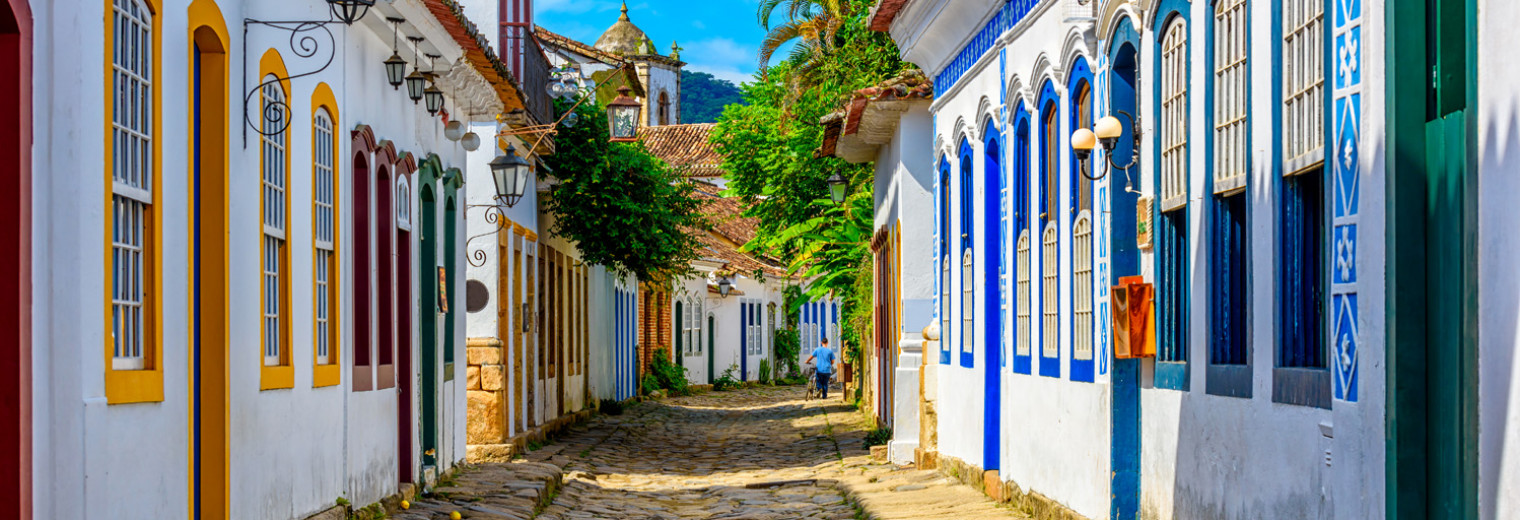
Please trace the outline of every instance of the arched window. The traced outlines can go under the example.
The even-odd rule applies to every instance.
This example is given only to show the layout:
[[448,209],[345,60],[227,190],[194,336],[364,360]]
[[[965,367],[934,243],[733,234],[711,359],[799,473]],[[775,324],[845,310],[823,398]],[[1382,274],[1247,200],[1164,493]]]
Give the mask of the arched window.
[[[1092,270],[1093,262],[1093,182],[1085,174],[1073,153],[1067,157],[1072,166],[1067,177],[1072,180],[1070,198],[1072,221],[1071,272],[1072,294],[1072,360],[1070,366],[1070,378],[1074,381],[1093,382],[1094,378],[1093,338],[1095,334],[1093,312],[1094,283]],[[1069,119],[1072,129],[1093,127],[1092,75],[1085,57],[1074,56],[1070,81]]]
[[287,167],[288,121],[283,117],[268,117],[269,113],[283,113],[287,97],[280,80],[272,74],[264,76],[260,92],[260,114],[264,114],[260,139],[261,203],[262,244],[260,258],[262,274],[261,295],[262,322],[261,333],[264,366],[284,366],[289,364],[288,318],[290,275],[288,267],[287,234],[288,203],[287,199],[288,171]]
[[939,161],[939,227],[938,256],[940,271],[939,279],[940,293],[939,304],[941,364],[949,364],[950,349],[949,344],[951,305],[949,298],[951,294],[951,258],[950,237],[951,233],[950,216],[951,201],[950,196],[950,167],[947,156],[941,155]]
[[334,172],[336,153],[334,135],[334,123],[330,114],[325,108],[318,108],[313,119],[313,216],[312,220],[315,255],[313,263],[314,289],[313,311],[315,323],[313,338],[317,365],[329,365],[336,361],[333,350],[337,343],[336,316],[336,285],[333,276],[337,274],[335,221],[336,187]]
[[658,115],[659,125],[667,125],[673,123],[671,116],[671,102],[667,92],[662,90],[659,95],[658,100]]
[[1160,163],[1161,185],[1161,211],[1166,212],[1184,207],[1187,201],[1188,141],[1187,125],[1188,119],[1188,51],[1186,22],[1178,17],[1170,23],[1164,35],[1161,48],[1162,72],[1160,79],[1161,93],[1161,123],[1160,130],[1161,156]]
[[1062,219],[1057,217],[1062,211],[1059,197],[1061,145],[1061,131],[1058,99],[1051,82],[1046,81],[1042,89],[1040,105],[1041,145],[1040,159],[1042,187],[1042,212],[1040,222],[1042,275],[1041,298],[1043,313],[1041,336],[1042,349],[1039,374],[1044,376],[1059,377],[1061,373],[1059,349],[1060,314],[1059,239],[1059,223]]
[[[110,298],[111,370],[153,371],[157,336],[155,315],[159,309],[154,297],[158,283],[156,238],[157,234],[156,176],[159,150],[154,122],[156,117],[156,67],[150,45],[156,45],[156,16],[141,0],[124,0],[113,3],[111,83],[106,89],[115,93],[106,112],[111,118],[110,162],[107,166],[110,175],[111,205],[107,218],[110,231]],[[161,385],[155,393],[162,394]]]
[[973,246],[975,230],[974,221],[974,197],[973,182],[974,156],[971,145],[963,138],[959,147],[960,191],[960,254],[962,299],[961,304],[961,325],[959,339],[961,350],[961,365],[969,367],[974,365],[974,323],[976,312],[975,297],[974,250]]
[[1015,274],[1016,283],[1015,304],[1014,345],[1012,365],[1014,373],[1031,374],[1032,355],[1031,338],[1032,293],[1030,286],[1032,264],[1030,256],[1031,240],[1029,231],[1031,207],[1029,188],[1032,179],[1031,162],[1031,126],[1029,113],[1021,100],[1013,109],[1011,171],[1012,212],[1014,229],[1018,236],[1016,249]]
[[988,315],[985,339],[989,349],[995,346],[999,359],[999,367],[1005,363],[1007,344],[1004,340],[1003,330],[1008,311],[1007,235],[1010,215],[1007,210],[1008,182],[1003,170],[1002,135],[991,119],[983,123],[983,145],[984,191],[997,190],[995,196],[985,197],[983,222],[986,227],[984,242],[984,255],[990,263],[984,268],[984,282],[997,281],[996,292],[984,296],[984,309],[997,309],[996,320]]
[[1159,184],[1160,202],[1154,226],[1156,267],[1157,361],[1157,386],[1162,388],[1187,389],[1186,366],[1188,354],[1189,249],[1187,245],[1189,162],[1187,125],[1189,118],[1188,99],[1189,64],[1187,22],[1180,14],[1165,21],[1161,32],[1158,88],[1159,126]]

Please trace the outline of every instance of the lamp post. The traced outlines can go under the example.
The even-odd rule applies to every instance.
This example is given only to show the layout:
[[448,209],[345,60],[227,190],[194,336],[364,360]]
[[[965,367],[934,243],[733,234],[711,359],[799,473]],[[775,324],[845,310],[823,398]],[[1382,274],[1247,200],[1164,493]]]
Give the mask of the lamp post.
[[[1105,177],[1106,173],[1094,175],[1089,167],[1088,160],[1095,145],[1101,145],[1105,152],[1105,158],[1111,168],[1124,171],[1128,182],[1128,170],[1138,164],[1140,157],[1141,134],[1133,116],[1124,110],[1116,113],[1128,119],[1133,132],[1132,154],[1128,162],[1122,165],[1115,162],[1113,152],[1119,140],[1122,136],[1124,127],[1120,120],[1112,115],[1106,116],[1099,120],[1092,130],[1081,128],[1075,130],[1071,136],[1071,145],[1079,163],[1082,174],[1088,179],[1096,181]],[[1127,183],[1126,190],[1131,188]]]
[[505,153],[496,157],[489,163],[495,183],[497,198],[508,207],[513,207],[523,196],[528,183],[529,163],[517,155],[515,147],[509,143]]
[[827,180],[829,188],[831,201],[836,205],[840,204],[845,200],[847,188],[847,181],[837,173],[833,173]]
[[610,133],[610,142],[631,142],[637,140],[637,117],[642,105],[630,96],[632,89],[625,85],[618,88],[619,96],[608,104],[607,111]]

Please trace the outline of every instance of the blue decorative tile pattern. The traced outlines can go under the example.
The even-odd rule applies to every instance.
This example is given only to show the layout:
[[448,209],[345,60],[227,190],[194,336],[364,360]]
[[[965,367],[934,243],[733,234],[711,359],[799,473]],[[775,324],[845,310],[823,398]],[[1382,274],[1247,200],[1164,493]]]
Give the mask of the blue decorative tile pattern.
[[1332,361],[1335,399],[1351,402],[1358,401],[1358,377],[1359,325],[1357,261],[1357,231],[1360,191],[1360,117],[1362,113],[1362,0],[1334,0],[1333,56],[1334,70],[1333,156],[1328,158],[1334,181],[1334,224],[1332,242],[1332,313],[1334,337],[1334,357]]
[[977,34],[957,53],[955,58],[934,78],[934,93],[936,100],[946,92],[990,49],[1002,33],[1013,27],[1026,16],[1033,7],[1043,1],[1054,0],[1008,0]]

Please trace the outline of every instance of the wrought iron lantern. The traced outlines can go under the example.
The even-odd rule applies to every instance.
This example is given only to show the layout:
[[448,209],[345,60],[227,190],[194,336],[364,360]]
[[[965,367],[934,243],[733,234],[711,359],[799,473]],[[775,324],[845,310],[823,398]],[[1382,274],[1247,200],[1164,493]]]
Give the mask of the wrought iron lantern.
[[430,115],[435,115],[441,110],[444,100],[444,95],[441,89],[437,88],[436,85],[431,82],[424,91],[425,105]]
[[393,51],[393,55],[384,62],[385,70],[388,82],[395,90],[399,90],[400,86],[405,82],[406,78],[405,70],[407,63],[398,53]]
[[408,90],[408,96],[415,104],[421,101],[425,95],[426,78],[419,69],[415,69],[404,79]]
[[720,297],[726,298],[732,290],[733,284],[729,277],[721,277],[717,284]]
[[637,118],[642,106],[639,102],[630,96],[632,89],[625,85],[618,88],[619,96],[608,104],[607,111],[610,133],[610,142],[631,142],[637,140]]
[[842,203],[846,196],[847,186],[847,181],[837,173],[833,173],[827,180],[828,185],[832,202],[837,205]]
[[497,198],[507,206],[512,208],[521,198],[525,192],[530,171],[529,163],[518,156],[514,146],[510,144],[504,154],[498,156],[489,163],[496,186]]
[[342,22],[346,25],[351,25],[363,17],[375,3],[375,0],[326,0],[335,19]]

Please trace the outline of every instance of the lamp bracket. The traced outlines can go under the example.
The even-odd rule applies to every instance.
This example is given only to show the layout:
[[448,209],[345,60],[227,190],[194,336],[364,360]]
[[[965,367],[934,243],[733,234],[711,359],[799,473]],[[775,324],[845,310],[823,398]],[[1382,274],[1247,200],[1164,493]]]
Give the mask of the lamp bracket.
[[[267,80],[258,77],[258,83],[245,94],[243,114],[245,125],[243,134],[244,148],[248,143],[248,128],[264,136],[276,135],[285,131],[292,122],[289,98],[260,107],[259,93],[267,86],[321,73],[333,63],[336,55],[336,40],[328,24],[340,23],[330,12],[328,20],[292,21],[269,21],[244,18],[244,42],[251,26],[259,26],[289,32],[287,46],[291,55],[302,60],[322,61],[320,66],[308,71]],[[251,46],[243,45],[244,85],[247,86],[247,49]],[[249,111],[257,111],[257,116],[251,115]]]
[[[467,237],[465,244],[466,249],[470,248],[469,244],[477,239],[484,238],[497,235],[500,231],[509,227],[508,220],[504,214],[500,204],[466,204],[466,211],[473,208],[485,208],[484,219],[487,224],[494,226],[491,230]],[[483,247],[472,250],[467,258],[470,265],[477,267],[484,266],[488,258],[487,253]]]

